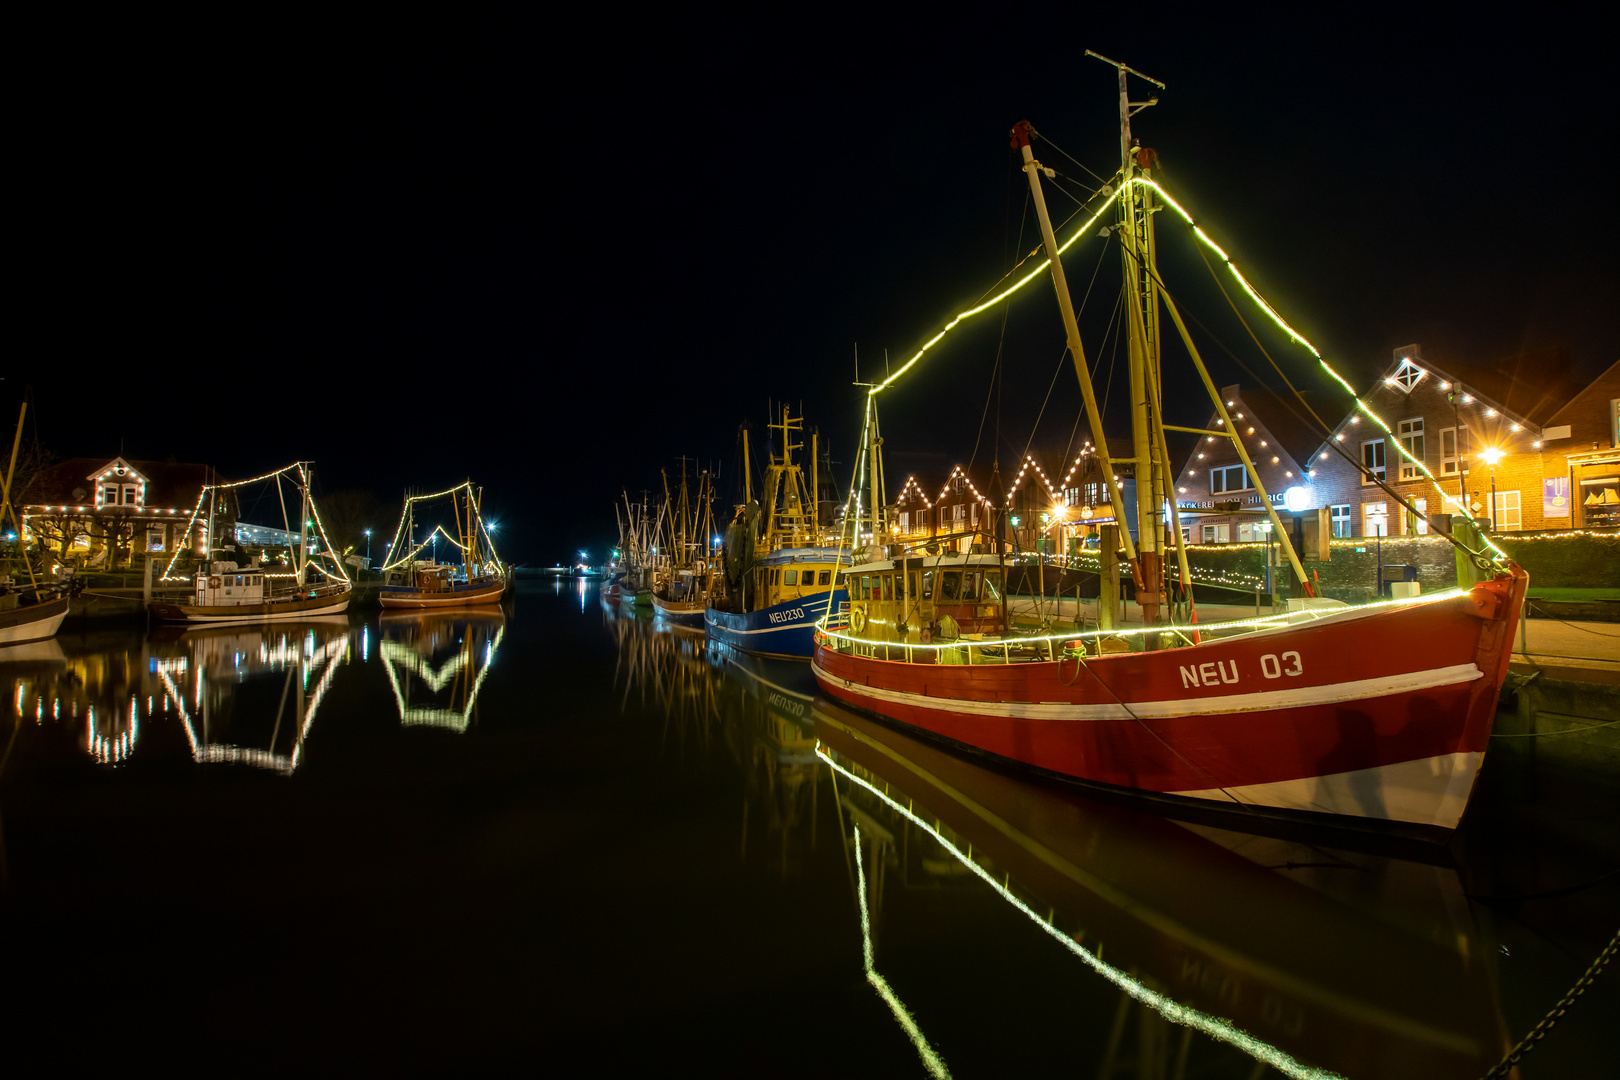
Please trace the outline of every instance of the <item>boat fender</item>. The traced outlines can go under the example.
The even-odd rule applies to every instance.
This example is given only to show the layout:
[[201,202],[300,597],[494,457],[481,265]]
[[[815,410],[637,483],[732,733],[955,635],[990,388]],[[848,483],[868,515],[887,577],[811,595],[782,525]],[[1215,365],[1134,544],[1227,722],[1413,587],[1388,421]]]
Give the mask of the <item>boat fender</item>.
[[1484,620],[1491,620],[1497,617],[1500,601],[1498,594],[1493,590],[1476,585],[1470,590],[1468,598],[1470,603],[1469,613]]
[[855,608],[851,613],[850,620],[852,628],[857,632],[862,632],[866,626],[867,620],[867,614],[863,608]]
[[212,589],[219,589],[222,585],[222,581],[220,576],[211,576],[209,580],[209,587]]

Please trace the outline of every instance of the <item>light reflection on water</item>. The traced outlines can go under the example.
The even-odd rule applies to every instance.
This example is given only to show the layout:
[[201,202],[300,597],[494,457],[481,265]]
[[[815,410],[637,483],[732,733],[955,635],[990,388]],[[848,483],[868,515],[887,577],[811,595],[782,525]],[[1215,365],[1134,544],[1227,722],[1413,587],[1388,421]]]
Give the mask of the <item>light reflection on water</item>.
[[[1555,986],[1505,1007],[1503,941],[1442,852],[1417,860],[1183,822],[995,771],[817,698],[806,665],[756,660],[647,615],[619,617],[590,578],[526,584],[519,607],[337,618],[295,624],[70,637],[0,659],[25,754],[48,754],[53,730],[83,770],[113,782],[167,757],[226,786],[248,776],[270,791],[263,814],[276,820],[313,776],[338,789],[364,782],[368,800],[355,816],[384,818],[420,798],[417,777],[471,769],[462,786],[479,793],[501,765],[470,766],[496,746],[543,758],[570,744],[567,724],[617,740],[585,765],[600,777],[540,816],[545,834],[567,837],[577,821],[616,864],[607,877],[635,896],[701,899],[667,934],[668,953],[649,945],[616,980],[654,979],[691,944],[711,965],[744,967],[738,950],[774,950],[796,993],[827,1011],[816,1032],[850,1028],[856,1073],[895,1066],[937,1076],[1071,1074],[1106,1078],[1289,1075],[1468,1077],[1480,1075],[1572,982],[1553,964]],[[574,848],[539,877],[570,881],[585,905],[555,917],[571,936],[606,941],[626,931],[615,890],[573,875]],[[726,900],[775,885],[770,940],[739,942]],[[637,845],[667,818],[683,822],[665,859]],[[406,846],[391,857],[433,879],[443,857]],[[402,745],[427,752],[397,784],[384,761]],[[624,812],[624,836],[589,831],[606,804]],[[480,816],[470,836],[522,836],[521,815],[496,827]],[[499,875],[465,887],[469,896],[515,887]],[[498,932],[498,957],[526,939],[515,926]],[[546,666],[565,641],[578,670]],[[591,965],[541,978],[568,986]],[[346,778],[328,762],[380,771]],[[546,973],[550,952],[523,961]],[[713,793],[713,821],[696,810]],[[321,819],[337,835],[352,822]]]

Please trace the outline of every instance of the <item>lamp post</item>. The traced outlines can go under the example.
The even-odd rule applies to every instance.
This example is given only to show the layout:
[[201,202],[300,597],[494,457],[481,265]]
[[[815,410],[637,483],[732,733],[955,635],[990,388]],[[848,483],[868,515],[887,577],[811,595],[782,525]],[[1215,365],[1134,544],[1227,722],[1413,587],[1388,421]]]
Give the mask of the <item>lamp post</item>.
[[1498,523],[1496,519],[1497,507],[1497,496],[1495,470],[1496,466],[1503,456],[1503,452],[1498,446],[1484,450],[1480,455],[1489,465],[1491,469],[1491,499],[1489,509],[1489,519],[1492,532],[1498,531]]
[[372,529],[368,528],[363,531],[367,541],[367,562],[369,567],[370,557],[370,546]]

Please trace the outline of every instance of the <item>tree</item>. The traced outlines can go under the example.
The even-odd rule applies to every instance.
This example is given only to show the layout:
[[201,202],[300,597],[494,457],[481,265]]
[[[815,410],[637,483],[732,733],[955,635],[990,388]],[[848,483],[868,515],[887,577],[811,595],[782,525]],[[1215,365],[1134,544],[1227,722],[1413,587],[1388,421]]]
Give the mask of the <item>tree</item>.
[[[383,542],[390,537],[393,523],[393,512],[369,490],[347,489],[321,495],[318,501],[318,508],[327,538],[340,555],[348,549],[363,555],[367,549],[365,532],[368,528],[373,530],[372,554],[374,559],[381,555]],[[377,534],[385,532],[389,535],[380,538]]]

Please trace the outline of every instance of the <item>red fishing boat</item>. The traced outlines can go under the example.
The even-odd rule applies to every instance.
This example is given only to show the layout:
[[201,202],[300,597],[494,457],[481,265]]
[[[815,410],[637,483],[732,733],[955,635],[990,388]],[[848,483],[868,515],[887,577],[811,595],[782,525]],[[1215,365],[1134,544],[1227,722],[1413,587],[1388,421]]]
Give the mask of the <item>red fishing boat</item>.
[[[968,550],[912,549],[886,519],[880,468],[873,467],[869,517],[851,516],[874,540],[863,563],[848,568],[849,604],[821,621],[812,663],[821,688],[833,698],[973,752],[1046,774],[1151,796],[1281,815],[1328,815],[1431,832],[1457,826],[1483,759],[1528,582],[1525,572],[1474,531],[1450,530],[1451,539],[1465,554],[1462,589],[1353,607],[1319,599],[1293,545],[1281,545],[1297,583],[1294,610],[1222,624],[1196,625],[1185,536],[1168,483],[1167,428],[1231,442],[1277,536],[1287,531],[1156,267],[1153,218],[1166,209],[1179,213],[1272,319],[1326,367],[1326,361],[1265,302],[1151,174],[1154,155],[1131,138],[1126,80],[1133,70],[1109,60],[1119,70],[1122,167],[1093,198],[1104,200],[1093,217],[1059,248],[1042,195],[1042,179],[1055,173],[1034,158],[1029,124],[1014,128],[1100,465],[1117,532],[1120,562],[1128,567],[1142,615],[1136,628],[1115,628],[1112,607],[1101,604],[1097,631],[1021,634],[1007,619],[1007,513],[985,498],[987,527]],[[1124,265],[1123,305],[1130,350],[1135,505],[1130,511],[1109,451],[1061,261],[1062,250],[1086,235],[1112,205]],[[1215,410],[1215,428],[1166,426],[1160,414],[1160,330],[1173,324]],[[879,455],[875,398],[945,336],[942,332],[886,381],[869,390],[863,455]],[[1367,470],[1365,479],[1425,521],[1428,515]],[[956,321],[990,308],[1044,271],[1044,266]],[[1433,480],[1423,461],[1401,450],[1404,459]]]

